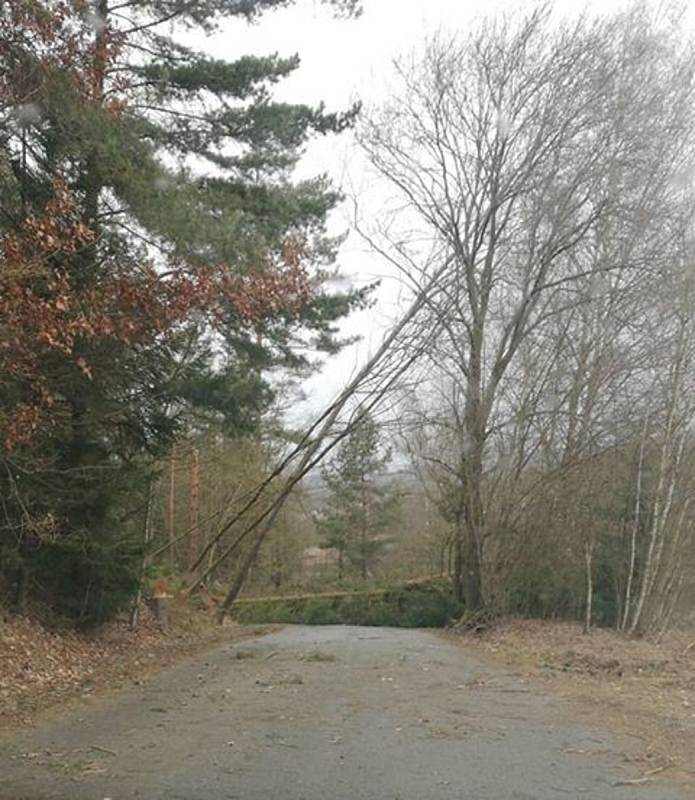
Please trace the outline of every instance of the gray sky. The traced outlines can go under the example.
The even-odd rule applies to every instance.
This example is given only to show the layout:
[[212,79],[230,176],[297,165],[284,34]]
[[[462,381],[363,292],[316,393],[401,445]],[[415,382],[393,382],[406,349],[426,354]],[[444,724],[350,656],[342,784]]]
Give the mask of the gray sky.
[[[426,34],[442,28],[464,30],[485,15],[533,8],[537,0],[363,0],[364,14],[357,20],[338,20],[317,0],[300,0],[294,7],[267,14],[254,26],[234,21],[204,42],[205,49],[218,58],[233,58],[245,53],[289,55],[299,53],[302,66],[277,88],[277,96],[283,100],[313,103],[325,102],[329,110],[345,108],[358,98],[369,108],[387,95],[393,75],[392,61],[421,43]],[[362,341],[330,359],[320,372],[305,383],[306,402],[294,407],[291,417],[294,422],[312,414],[328,403],[383,335],[390,322],[397,316],[402,292],[397,279],[380,258],[370,252],[359,236],[353,232],[343,247],[339,261],[342,273],[358,285],[381,277],[376,307],[367,313],[354,315],[342,325],[346,334],[360,333]],[[300,167],[300,177],[327,172],[339,187],[359,198],[360,216],[378,215],[380,206],[388,200],[388,189],[374,181],[361,154],[348,135],[326,138],[310,146]],[[562,16],[572,16],[586,9],[603,12],[617,10],[629,4],[621,0],[603,0],[599,3],[580,0],[555,0],[555,12]],[[349,202],[332,217],[333,232],[348,230],[353,206]],[[695,2],[687,2],[689,22],[695,17]]]

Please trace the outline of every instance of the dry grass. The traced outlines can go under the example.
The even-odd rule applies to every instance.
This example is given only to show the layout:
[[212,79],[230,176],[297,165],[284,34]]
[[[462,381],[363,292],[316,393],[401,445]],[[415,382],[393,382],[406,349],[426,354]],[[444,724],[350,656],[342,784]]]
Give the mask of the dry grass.
[[308,662],[320,662],[324,663],[336,661],[336,656],[332,653],[325,652],[320,650],[314,650],[303,655],[301,660]]
[[673,633],[660,643],[623,637],[611,630],[598,629],[584,636],[578,623],[528,620],[503,620],[488,631],[456,637],[496,663],[502,663],[565,699],[572,714],[586,721],[639,737],[645,743],[640,759],[645,783],[657,774],[666,772],[695,788],[695,633]]

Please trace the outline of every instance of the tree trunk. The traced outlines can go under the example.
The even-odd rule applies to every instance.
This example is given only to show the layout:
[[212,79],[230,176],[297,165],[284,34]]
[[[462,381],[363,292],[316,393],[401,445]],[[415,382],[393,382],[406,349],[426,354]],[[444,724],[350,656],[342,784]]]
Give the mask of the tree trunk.
[[482,606],[482,593],[481,570],[478,546],[470,526],[462,515],[456,522],[456,537],[454,547],[454,567],[453,576],[455,595],[465,606],[466,611],[478,611]]
[[482,497],[482,485],[483,477],[482,460],[484,436],[480,432],[480,425],[476,424],[474,430],[475,444],[465,457],[462,471],[463,483],[463,510],[460,532],[461,560],[459,566],[460,599],[465,603],[467,611],[473,612],[481,609],[483,605],[482,550],[484,532],[484,513]]
[[262,545],[271,526],[267,526],[262,529],[252,546],[244,557],[233,582],[218,611],[217,618],[218,623],[222,624],[226,614],[241,590],[246,580],[250,570],[258,555]]
[[477,611],[483,606],[482,593],[481,568],[478,545],[469,531],[463,544],[463,557],[461,583],[462,598],[467,611]]
[[465,527],[461,518],[457,516],[455,523],[454,534],[451,547],[453,558],[453,565],[450,558],[450,572],[452,579],[455,596],[460,601],[464,601],[463,570],[464,561],[463,556],[463,544],[466,536]]
[[657,484],[655,489],[651,528],[647,553],[645,560],[639,593],[630,629],[631,634],[642,633],[650,625],[643,619],[646,607],[652,599],[653,590],[660,568],[664,544],[665,530],[670,513],[682,455],[687,437],[685,430],[677,431],[682,424],[679,413],[679,401],[683,392],[683,381],[687,366],[686,350],[690,340],[690,333],[686,324],[681,323],[671,376],[671,384],[669,388],[669,404],[660,457]]
[[206,576],[204,579],[204,584],[208,586],[208,581],[212,579],[212,566],[215,560],[216,553],[217,549],[217,543],[213,543],[209,551],[208,556],[208,568],[206,572]]
[[624,631],[627,627],[632,603],[632,591],[635,574],[636,558],[636,545],[640,519],[640,514],[641,494],[643,470],[644,452],[647,434],[647,427],[648,419],[646,416],[641,439],[637,470],[636,493],[633,522],[631,533],[630,546],[630,557],[627,584],[625,594],[622,619],[620,625],[620,629]]
[[142,589],[150,558],[148,551],[148,546],[152,538],[152,519],[153,513],[155,481],[151,478],[149,488],[144,525],[143,538],[144,545],[138,587],[134,602],[131,610],[130,619],[130,628],[134,630],[137,626],[139,618],[139,610],[142,597]]
[[360,572],[362,580],[366,580],[368,572],[367,554],[368,544],[369,514],[367,497],[366,496],[366,477],[363,473],[360,477],[361,489],[361,503],[362,509],[360,551]]
[[583,631],[587,635],[591,630],[593,618],[593,542],[587,541],[585,545],[586,590],[585,614]]

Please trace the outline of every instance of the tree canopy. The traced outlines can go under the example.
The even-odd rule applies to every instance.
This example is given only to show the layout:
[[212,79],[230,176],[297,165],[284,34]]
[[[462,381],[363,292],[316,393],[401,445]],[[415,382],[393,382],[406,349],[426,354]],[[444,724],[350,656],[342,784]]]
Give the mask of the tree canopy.
[[[234,433],[253,430],[274,397],[267,374],[276,368],[300,373],[311,368],[311,353],[339,349],[334,322],[364,301],[364,292],[337,294],[326,289],[339,241],[326,235],[326,218],[340,197],[324,175],[296,183],[291,175],[309,136],[337,134],[353,123],[357,107],[336,111],[274,101],[271,87],[298,67],[299,58],[241,56],[231,61],[215,60],[183,43],[182,34],[194,27],[208,32],[229,16],[251,19],[285,2],[110,2],[106,0],[10,0],[0,8],[0,113],[5,123],[0,138],[0,312],[0,435],[2,442],[3,548],[12,552],[20,583],[34,585],[31,566],[37,559],[55,563],[64,555],[75,577],[67,609],[84,617],[100,613],[108,573],[117,572],[122,547],[114,531],[137,519],[152,462],[183,431],[207,419]],[[355,13],[355,3],[334,3],[338,12]]]
[[322,468],[322,477],[329,494],[324,508],[318,513],[317,522],[324,546],[337,550],[339,579],[343,578],[346,565],[352,567],[363,579],[368,577],[379,555],[386,546],[385,532],[394,520],[396,505],[393,489],[385,481],[384,471],[392,456],[391,451],[384,446],[381,433],[373,416],[365,414],[339,446],[334,458]]

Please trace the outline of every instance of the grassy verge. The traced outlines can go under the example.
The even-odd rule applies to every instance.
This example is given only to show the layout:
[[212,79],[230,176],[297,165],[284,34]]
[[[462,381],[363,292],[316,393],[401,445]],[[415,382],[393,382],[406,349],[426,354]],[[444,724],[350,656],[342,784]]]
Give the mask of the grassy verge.
[[291,623],[315,625],[338,624],[402,627],[444,627],[453,619],[459,617],[463,610],[460,604],[454,597],[449,583],[444,581],[432,581],[383,590],[347,593],[339,592],[327,594],[239,601],[232,609],[232,615],[238,622],[255,624],[272,623]]

